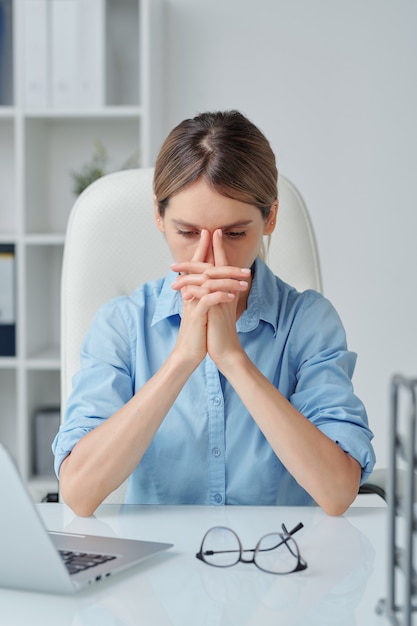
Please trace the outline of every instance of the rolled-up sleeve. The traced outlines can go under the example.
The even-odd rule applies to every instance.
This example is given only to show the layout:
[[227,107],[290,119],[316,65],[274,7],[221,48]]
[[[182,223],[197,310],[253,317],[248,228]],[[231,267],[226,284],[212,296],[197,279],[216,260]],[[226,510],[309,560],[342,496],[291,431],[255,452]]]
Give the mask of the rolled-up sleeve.
[[329,301],[321,296],[313,294],[307,301],[302,314],[297,316],[293,330],[295,336],[293,362],[297,363],[295,391],[289,399],[297,409],[346,452],[358,461],[362,469],[361,484],[365,481],[371,473],[375,463],[375,455],[371,441],[374,436],[368,425],[368,418],[364,405],[354,393],[351,380],[356,362],[356,354],[347,349],[346,336],[342,323],[337,313]]
[[98,311],[83,342],[80,357],[81,370],[73,377],[73,388],[67,404],[64,420],[52,446],[55,457],[55,471],[58,477],[61,463],[82,437],[112,415],[133,396],[134,376],[132,369],[132,356],[136,343],[130,332],[119,305],[121,300],[117,299],[109,302]]

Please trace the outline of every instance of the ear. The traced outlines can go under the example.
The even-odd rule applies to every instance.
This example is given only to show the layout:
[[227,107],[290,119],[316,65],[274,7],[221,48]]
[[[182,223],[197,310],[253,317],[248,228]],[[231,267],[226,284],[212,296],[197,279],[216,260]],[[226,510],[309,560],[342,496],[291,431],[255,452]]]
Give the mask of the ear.
[[162,232],[164,232],[164,221],[159,212],[158,204],[155,195],[153,199],[154,201],[154,217],[157,228]]
[[278,200],[277,198],[271,206],[268,216],[265,221],[264,235],[271,235],[275,228],[279,204]]

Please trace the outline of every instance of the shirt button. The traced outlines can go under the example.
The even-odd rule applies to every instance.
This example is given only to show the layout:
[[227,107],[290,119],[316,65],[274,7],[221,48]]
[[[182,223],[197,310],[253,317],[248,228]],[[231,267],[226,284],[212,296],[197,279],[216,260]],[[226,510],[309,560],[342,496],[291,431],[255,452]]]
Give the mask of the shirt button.
[[215,406],[219,406],[221,403],[221,399],[217,396],[216,396],[213,401]]
[[215,493],[214,499],[216,503],[221,503],[223,499],[221,494],[217,493],[216,495]]
[[219,457],[221,454],[221,450],[219,448],[215,447],[214,449],[213,447],[212,453],[214,457]]

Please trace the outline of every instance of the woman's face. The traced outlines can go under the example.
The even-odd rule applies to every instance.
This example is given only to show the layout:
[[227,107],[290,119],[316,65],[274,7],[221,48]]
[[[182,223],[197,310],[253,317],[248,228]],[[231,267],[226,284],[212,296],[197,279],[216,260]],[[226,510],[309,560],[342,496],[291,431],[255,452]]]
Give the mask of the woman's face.
[[[223,233],[222,240],[228,264],[236,267],[250,268],[258,254],[264,235],[270,234],[274,230],[277,208],[276,203],[272,205],[269,217],[265,220],[258,208],[249,204],[221,195],[210,187],[204,178],[200,178],[177,194],[170,198],[164,217],[160,217],[156,206],[155,213],[157,226],[164,233],[173,258],[177,262],[184,262],[192,259],[200,238],[201,229],[207,229],[212,237],[215,230],[221,229]],[[213,262],[213,253],[211,245],[207,254],[206,262]]]

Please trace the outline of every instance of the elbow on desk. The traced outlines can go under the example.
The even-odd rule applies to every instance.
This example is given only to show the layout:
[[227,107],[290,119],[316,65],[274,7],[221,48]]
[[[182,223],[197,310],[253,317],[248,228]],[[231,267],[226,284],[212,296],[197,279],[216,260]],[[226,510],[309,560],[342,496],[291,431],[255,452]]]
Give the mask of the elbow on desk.
[[326,488],[322,486],[319,493],[316,498],[316,502],[323,510],[328,515],[334,517],[343,516],[355,500],[359,492],[360,478],[360,474],[356,476],[342,476],[339,481]]
[[92,516],[97,508],[102,502],[90,493],[85,493],[85,481],[83,481],[68,467],[70,455],[68,455],[61,464],[59,477],[60,487],[60,495],[63,502],[77,515],[81,517],[88,517]]
[[71,493],[71,489],[66,489],[61,487],[61,498],[64,503],[78,516],[83,517],[91,517],[95,512],[100,503],[94,504],[88,499],[82,499],[78,496],[73,497],[73,493]]
[[317,504],[322,508],[327,515],[334,517],[342,516],[347,511],[358,495],[359,487],[359,479],[358,484],[350,485],[344,489],[340,489],[338,493],[324,493],[321,498],[317,500]]
[[353,502],[355,498],[354,498],[346,504],[345,502],[336,502],[332,501],[328,503],[322,504],[320,505],[326,514],[333,517],[338,517],[343,515],[348,509]]

